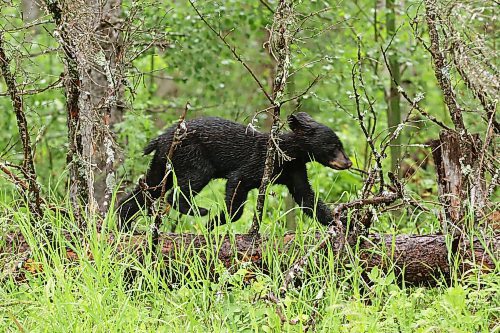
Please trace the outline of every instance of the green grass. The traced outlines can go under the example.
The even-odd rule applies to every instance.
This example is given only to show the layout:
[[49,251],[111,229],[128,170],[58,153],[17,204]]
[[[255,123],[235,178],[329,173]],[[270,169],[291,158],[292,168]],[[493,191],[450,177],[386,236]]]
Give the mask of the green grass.
[[[324,298],[319,305],[316,330],[320,332],[499,332],[500,278],[497,274],[482,275],[474,273],[462,278],[454,278],[451,285],[438,278],[436,287],[430,288],[406,286],[397,282],[394,273],[373,269],[369,272],[367,282],[361,278],[362,269],[357,265],[356,258],[342,266],[330,251],[319,260],[306,266],[305,281],[301,287],[289,291],[281,309],[286,319],[298,321],[296,325],[282,323],[276,312],[276,305],[266,302],[261,296],[271,291],[277,293],[283,279],[284,271],[297,256],[307,251],[308,238],[318,229],[317,225],[298,213],[298,230],[306,235],[296,239],[296,250],[280,254],[276,246],[267,245],[263,256],[268,272],[237,262],[228,269],[218,262],[214,250],[206,249],[207,264],[187,251],[183,253],[166,268],[164,264],[154,264],[150,254],[141,262],[133,255],[118,255],[114,244],[110,244],[91,227],[84,234],[85,244],[67,241],[60,235],[55,235],[56,241],[46,248],[39,245],[45,242],[42,231],[44,223],[50,223],[57,230],[74,229],[74,221],[51,210],[37,226],[30,226],[26,209],[17,210],[15,201],[3,205],[0,225],[4,231],[21,230],[31,246],[33,261],[43,264],[43,273],[28,276],[24,283],[15,282],[4,263],[12,261],[12,254],[3,254],[1,258],[2,276],[0,283],[0,331],[5,332],[287,332],[301,332],[311,313],[314,299],[325,283],[327,287]],[[285,219],[281,200],[274,197],[267,201],[272,207],[261,230],[277,244],[281,244]],[[196,222],[190,225],[182,218],[176,230],[203,231],[203,219],[190,217]],[[215,234],[233,234],[244,231],[248,223],[240,222],[220,229]],[[69,262],[64,255],[66,246],[76,252],[82,259],[76,262]],[[398,224],[380,220],[377,228],[389,230]],[[115,220],[111,217],[105,221],[105,230],[113,230]],[[245,277],[251,271],[255,276],[253,283],[247,283]],[[251,213],[248,207],[243,220],[248,222]],[[403,214],[398,220],[410,220],[414,218]],[[208,278],[215,272],[219,278],[215,281]],[[215,249],[220,238],[216,236],[213,244]],[[203,196],[198,201],[210,204]],[[6,199],[9,194],[3,193],[1,198]],[[92,260],[88,259],[87,253],[92,253]],[[0,248],[5,240],[0,237]]]

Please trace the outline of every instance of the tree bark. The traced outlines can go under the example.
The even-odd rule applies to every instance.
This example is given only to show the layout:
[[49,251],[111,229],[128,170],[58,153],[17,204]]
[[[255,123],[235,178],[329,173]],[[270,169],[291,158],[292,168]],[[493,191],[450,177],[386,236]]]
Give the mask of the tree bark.
[[[370,237],[360,240],[359,249],[360,264],[367,270],[376,267],[387,270],[393,267],[405,283],[415,285],[433,285],[441,276],[449,279],[455,268],[454,255],[458,260],[458,267],[463,274],[473,268],[480,268],[484,273],[494,269],[500,250],[500,234],[486,240],[460,241],[456,238],[448,249],[445,235],[427,235],[423,236],[413,235],[370,235]],[[234,269],[236,264],[249,263],[267,272],[262,253],[270,248],[276,248],[279,253],[292,255],[294,251],[299,251],[299,245],[294,243],[295,234],[288,234],[277,244],[271,240],[246,234],[207,239],[201,234],[160,234],[158,247],[160,255],[156,258],[165,261],[166,275],[175,276],[175,270],[169,271],[169,263],[180,261],[188,265],[190,258],[201,258],[210,268],[209,273],[212,278],[216,278],[212,259],[207,262],[205,253],[210,246],[217,255],[217,260],[228,268]],[[1,257],[8,255],[12,258],[23,258],[22,262],[10,259],[2,271],[22,280],[27,270],[32,272],[44,269],[30,258],[29,246],[21,234],[8,234],[5,238],[4,246],[0,250]],[[117,245],[117,255],[132,254],[142,260],[149,252],[152,244],[148,235],[135,235],[116,238],[109,234],[108,242]],[[332,240],[329,247],[325,247],[324,251],[339,252],[339,240]],[[78,260],[77,255],[67,247],[67,257],[71,260]],[[312,246],[322,236],[318,234],[316,238],[311,236],[310,243],[306,247]],[[326,256],[318,256],[318,260],[327,260]],[[68,241],[72,238],[66,235]]]
[[[398,85],[400,84],[401,78],[400,68],[398,60],[398,53],[392,50],[389,56],[389,65],[393,77],[390,81],[390,89],[388,97],[387,122],[388,122],[389,136],[391,136],[397,129],[401,121],[400,94],[398,90]],[[391,170],[395,175],[400,175],[401,143],[401,136],[397,135],[394,139],[390,147],[391,159]],[[396,16],[394,0],[387,0],[386,5],[387,9],[386,20],[387,38],[389,39],[393,38],[396,33]]]
[[270,131],[270,135],[267,144],[266,156],[262,178],[258,191],[256,207],[256,212],[254,215],[250,233],[257,233],[259,229],[259,225],[262,218],[267,186],[270,184],[276,157],[283,158],[287,158],[279,148],[278,138],[280,131],[280,120],[281,104],[285,91],[291,64],[291,54],[290,47],[293,41],[292,38],[290,28],[294,21],[293,2],[286,0],[280,0],[274,15],[272,28],[269,42],[270,52],[276,59],[276,72],[274,80],[272,96],[273,122]]
[[113,135],[113,126],[123,120],[124,108],[123,96],[124,92],[123,81],[123,47],[121,43],[121,30],[122,23],[120,18],[122,10],[122,0],[109,0],[104,3],[87,1],[89,8],[96,13],[94,25],[100,50],[100,59],[90,71],[91,82],[90,89],[91,103],[95,110],[97,119],[102,125],[102,130],[98,131],[94,144],[93,165],[93,170],[95,177],[95,198],[100,210],[103,214],[108,211],[113,191],[116,185],[115,166],[118,158]]
[[65,76],[64,81],[67,110],[68,139],[69,145],[67,157],[69,172],[70,195],[73,211],[80,227],[84,228],[84,219],[79,215],[83,209],[90,216],[95,214],[99,208],[95,198],[93,162],[95,138],[99,122],[95,115],[95,110],[92,104],[91,95],[92,80],[89,74],[94,63],[99,61],[98,47],[93,30],[93,23],[97,14],[88,7],[83,0],[74,1],[60,0],[46,0],[47,7],[54,19],[58,32],[59,41],[64,52]]
[[[440,201],[443,205],[447,222],[451,222],[453,226],[458,227],[467,213],[467,204],[470,204],[477,218],[484,216],[487,197],[487,192],[484,180],[484,171],[478,173],[480,161],[478,147],[481,147],[481,141],[478,135],[465,135],[466,141],[457,132],[451,131],[442,131],[438,140],[431,141],[432,153],[435,164],[438,181],[438,192]],[[453,233],[460,230],[448,230],[448,223],[443,223],[444,230]]]

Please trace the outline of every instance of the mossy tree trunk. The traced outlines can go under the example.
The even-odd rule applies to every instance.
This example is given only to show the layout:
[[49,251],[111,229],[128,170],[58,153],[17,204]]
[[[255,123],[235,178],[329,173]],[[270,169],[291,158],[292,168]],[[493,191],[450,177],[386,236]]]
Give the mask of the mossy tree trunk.
[[[390,80],[390,88],[388,96],[388,102],[387,117],[389,132],[389,137],[393,133],[401,122],[400,94],[398,90],[398,85],[401,81],[401,73],[396,50],[389,50],[388,56],[389,64],[394,80]],[[391,40],[396,33],[396,21],[395,0],[386,0],[386,10],[387,8],[386,20],[387,40]],[[399,174],[399,167],[401,156],[401,137],[399,134],[393,141],[390,148],[391,162],[391,171],[395,174]]]

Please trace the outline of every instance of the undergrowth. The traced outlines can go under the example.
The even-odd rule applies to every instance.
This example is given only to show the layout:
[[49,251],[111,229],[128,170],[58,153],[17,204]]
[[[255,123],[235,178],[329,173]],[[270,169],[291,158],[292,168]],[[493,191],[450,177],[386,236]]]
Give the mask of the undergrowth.
[[[0,284],[0,331],[5,332],[281,332],[301,332],[309,318],[316,295],[326,285],[324,297],[318,307],[316,331],[323,332],[499,332],[500,278],[497,271],[488,275],[472,272],[463,277],[455,271],[451,282],[437,275],[434,287],[407,286],[394,272],[375,268],[363,273],[354,250],[350,260],[341,265],[332,251],[327,251],[316,261],[307,263],[301,285],[289,291],[280,309],[288,322],[282,323],[274,305],[261,297],[271,291],[278,294],[285,271],[296,258],[307,251],[314,233],[322,229],[316,223],[297,214],[297,229],[296,250],[282,253],[280,248],[285,230],[285,214],[295,212],[282,210],[283,201],[269,199],[270,204],[279,208],[268,211],[281,213],[267,214],[261,232],[272,239],[262,255],[266,270],[237,262],[228,268],[217,260],[216,252],[221,237],[243,232],[251,219],[251,212],[247,210],[241,222],[216,229],[211,237],[213,244],[204,251],[205,261],[187,251],[168,264],[156,263],[149,252],[142,261],[132,254],[123,254],[116,250],[117,242],[109,243],[106,236],[109,232],[116,232],[114,215],[105,219],[102,233],[96,233],[95,221],[90,221],[86,231],[68,241],[61,230],[75,230],[75,220],[57,209],[46,211],[44,218],[33,226],[29,220],[29,213],[18,203],[3,204],[0,225],[4,234],[9,231],[21,231],[30,245],[32,261],[44,267],[40,273],[27,274],[24,282],[16,282],[10,274],[6,263],[12,262],[14,254],[4,254],[1,259],[2,273]],[[207,233],[203,226],[205,220],[198,217],[187,217],[177,223],[177,231]],[[402,220],[411,221],[414,217],[403,214],[390,221],[378,220],[376,228],[394,233]],[[43,231],[48,223],[55,231],[49,243]],[[80,259],[74,262],[67,259],[67,248],[77,254]],[[147,223],[143,220],[137,229],[147,234]],[[1,237],[0,248],[5,244],[5,237]],[[69,210],[69,204],[59,207]]]

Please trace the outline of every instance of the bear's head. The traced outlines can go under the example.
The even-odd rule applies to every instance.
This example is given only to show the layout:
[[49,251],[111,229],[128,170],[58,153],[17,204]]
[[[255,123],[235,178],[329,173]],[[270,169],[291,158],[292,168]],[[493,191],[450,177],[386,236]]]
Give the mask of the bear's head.
[[311,160],[314,160],[324,165],[337,170],[343,170],[351,167],[352,163],[343,150],[343,146],[337,135],[328,127],[315,121],[310,115],[304,112],[299,112],[288,117],[288,123],[295,136],[304,150],[308,155]]

